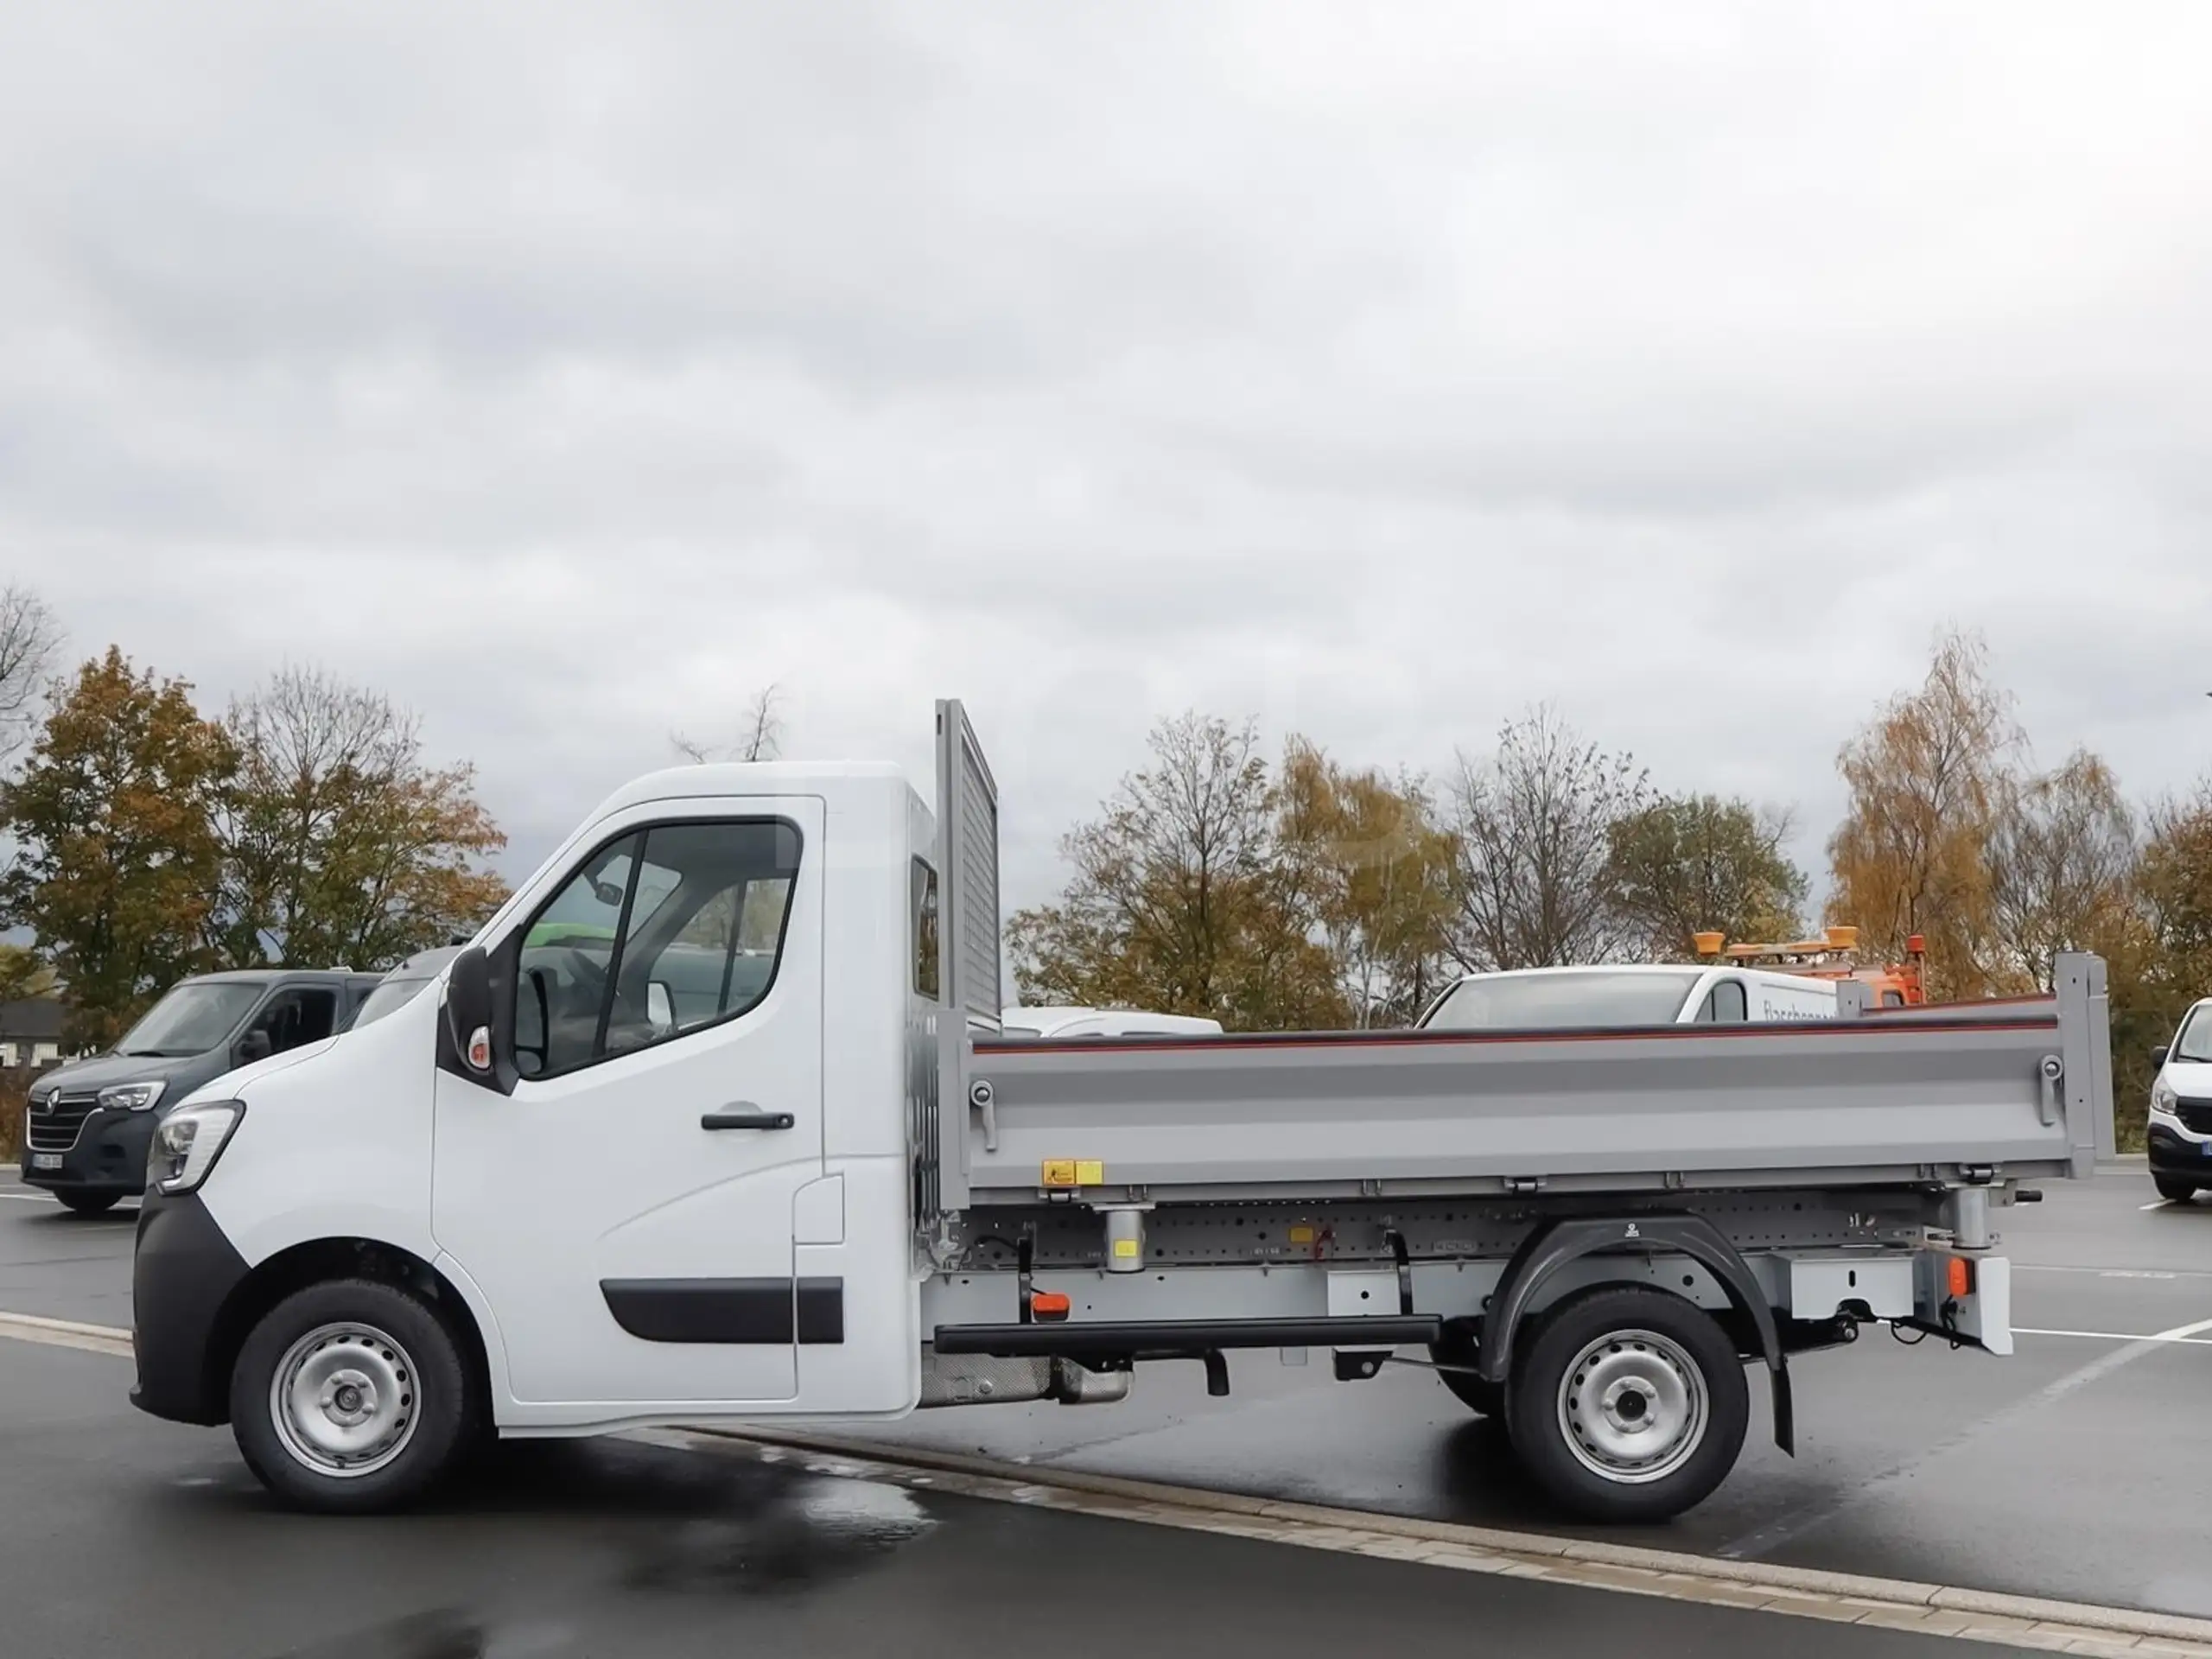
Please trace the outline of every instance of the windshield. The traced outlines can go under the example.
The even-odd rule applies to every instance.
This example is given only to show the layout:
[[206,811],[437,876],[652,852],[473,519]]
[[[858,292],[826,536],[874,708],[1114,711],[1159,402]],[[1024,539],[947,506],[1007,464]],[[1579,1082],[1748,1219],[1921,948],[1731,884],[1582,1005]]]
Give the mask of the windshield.
[[117,1046],[123,1055],[179,1058],[202,1054],[221,1044],[262,995],[264,986],[251,982],[200,982],[177,985],[149,1010]]
[[2202,1007],[2194,1012],[2185,1025],[2173,1048],[2171,1058],[2185,1062],[2212,1063],[2212,1008]]
[[1627,1027],[1674,1023],[1700,975],[1693,970],[1678,974],[1594,970],[1582,972],[1510,975],[1464,981],[1447,994],[1423,1025],[1429,1029],[1517,1029]]
[[378,983],[361,1002],[348,1028],[356,1029],[372,1022],[402,1006],[432,981],[428,977],[411,977],[404,979],[387,979]]

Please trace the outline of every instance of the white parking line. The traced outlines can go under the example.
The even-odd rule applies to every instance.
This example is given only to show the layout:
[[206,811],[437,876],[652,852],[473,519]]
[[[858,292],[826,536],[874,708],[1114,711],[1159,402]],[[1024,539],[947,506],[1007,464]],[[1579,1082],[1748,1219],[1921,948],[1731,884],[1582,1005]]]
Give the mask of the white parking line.
[[40,1192],[0,1192],[0,1198],[25,1202],[52,1203],[57,1201],[49,1194]]
[[[2089,1339],[2126,1344],[2140,1343],[2158,1343],[2172,1344],[2212,1346],[2212,1338],[2160,1333],[2151,1335],[2070,1330],[2040,1329],[2014,1327],[2013,1334],[2017,1337]],[[2183,1328],[2190,1332],[2208,1327],[2201,1325]]]
[[0,1337],[49,1345],[79,1349],[126,1358],[133,1357],[132,1337],[130,1330],[24,1314],[0,1313]]

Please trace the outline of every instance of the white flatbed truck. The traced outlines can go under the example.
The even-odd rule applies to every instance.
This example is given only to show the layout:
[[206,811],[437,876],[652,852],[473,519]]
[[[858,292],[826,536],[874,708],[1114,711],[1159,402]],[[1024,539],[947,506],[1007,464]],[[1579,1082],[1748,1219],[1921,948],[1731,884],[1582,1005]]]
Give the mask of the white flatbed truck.
[[895,1419],[920,1407],[1119,1399],[1143,1364],[1196,1362],[1217,1395],[1233,1385],[1230,1356],[1325,1354],[1339,1380],[1367,1378],[1395,1359],[1431,1364],[1475,1410],[1501,1414],[1519,1460],[1562,1507],[1592,1519],[1662,1519],[1699,1502],[1729,1472],[1748,1430],[1747,1365],[1767,1376],[1777,1440],[1792,1447],[1789,1362],[1878,1323],[2000,1356],[2010,1351],[2009,1273],[1992,1224],[2038,1181],[2087,1175],[2112,1122],[2103,966],[2065,957],[2054,996],[2016,1002],[1872,1013],[1846,987],[1840,1018],[1822,1022],[1017,1041],[992,1036],[1000,1012],[996,790],[963,709],[940,704],[937,810],[888,766],[695,766],[639,779],[601,805],[422,995],[372,1024],[231,1074],[181,1102],[159,1125],[134,1266],[135,1402],[162,1418],[231,1427],[253,1471],[282,1497],[325,1511],[392,1508],[425,1491],[476,1440],[709,1421]]

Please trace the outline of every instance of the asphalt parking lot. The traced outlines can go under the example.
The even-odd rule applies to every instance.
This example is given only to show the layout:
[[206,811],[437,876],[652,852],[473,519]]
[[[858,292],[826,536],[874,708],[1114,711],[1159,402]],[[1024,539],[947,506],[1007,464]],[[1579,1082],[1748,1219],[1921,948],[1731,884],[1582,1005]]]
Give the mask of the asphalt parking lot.
[[[981,1643],[1047,1638],[1061,1652],[1126,1652],[1133,1634],[1109,1610],[1141,1605],[1146,1651],[1230,1653],[1294,1642],[1452,1641],[1485,1627],[1522,1654],[1581,1651],[1594,1641],[1683,1652],[1770,1641],[1847,1655],[1922,1651],[1929,1638],[1497,1578],[898,1491],[666,1448],[611,1442],[512,1446],[430,1515],[338,1524],[275,1511],[239,1468],[226,1434],[159,1424],[129,1408],[127,1360],[17,1341],[0,1341],[0,1583],[9,1653],[406,1656],[719,1652],[737,1628],[772,1651],[971,1653]],[[1800,1457],[1785,1459],[1760,1437],[1716,1498],[1672,1526],[1619,1536],[1679,1550],[2183,1613],[2212,1615],[2212,1571],[2202,1567],[2195,1410],[2212,1373],[2212,1205],[2158,1207],[2140,1170],[2123,1166],[2005,1217],[2021,1351],[2008,1362],[1929,1344],[1906,1351],[1882,1332],[1799,1367]],[[1125,1405],[1096,1410],[1013,1407],[941,1414],[875,1432],[882,1444],[979,1452],[1037,1469],[1072,1469],[1521,1530],[1558,1529],[1516,1478],[1492,1433],[1412,1367],[1351,1387],[1268,1360],[1242,1360],[1229,1401],[1209,1400],[1194,1369],[1154,1368]],[[0,1177],[0,1312],[127,1325],[131,1213],[84,1221]]]

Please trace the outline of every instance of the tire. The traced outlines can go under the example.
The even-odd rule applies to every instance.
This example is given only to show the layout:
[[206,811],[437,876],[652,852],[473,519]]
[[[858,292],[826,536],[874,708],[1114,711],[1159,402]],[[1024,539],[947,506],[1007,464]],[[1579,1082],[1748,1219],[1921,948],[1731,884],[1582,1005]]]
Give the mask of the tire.
[[243,1345],[232,1372],[229,1402],[234,1437],[246,1464],[266,1488],[292,1506],[321,1513],[369,1514],[402,1508],[431,1491],[476,1440],[479,1413],[460,1344],[435,1311],[413,1294],[378,1281],[343,1280],[311,1286],[283,1300],[258,1322]]
[[[1436,1374],[1445,1388],[1477,1415],[1502,1420],[1504,1414],[1504,1384],[1491,1382],[1465,1370],[1440,1370]],[[1430,1354],[1432,1361],[1440,1366],[1463,1366],[1473,1363],[1473,1351],[1458,1346],[1450,1347],[1431,1344]]]
[[1749,1397],[1743,1362],[1732,1339],[1712,1317],[1683,1298],[1649,1288],[1623,1287],[1590,1290],[1560,1303],[1518,1343],[1507,1394],[1507,1425],[1520,1462],[1539,1487],[1560,1506],[1580,1519],[1609,1523],[1657,1522],[1676,1516],[1707,1498],[1729,1474],[1742,1447],[1749,1424]]
[[106,1213],[120,1201],[122,1194],[111,1192],[58,1192],[54,1195],[60,1204],[73,1213],[80,1217],[95,1217]]
[[2173,1204],[2189,1204],[2199,1189],[2196,1184],[2188,1179],[2163,1173],[2153,1173],[2153,1185],[2162,1198]]

